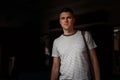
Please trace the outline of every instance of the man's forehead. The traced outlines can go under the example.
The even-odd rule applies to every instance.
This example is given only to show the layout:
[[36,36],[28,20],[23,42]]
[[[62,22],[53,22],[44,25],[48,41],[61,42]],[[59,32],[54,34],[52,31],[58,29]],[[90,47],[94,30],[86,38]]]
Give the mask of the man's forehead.
[[69,12],[62,12],[60,15],[60,17],[69,16],[74,16]]

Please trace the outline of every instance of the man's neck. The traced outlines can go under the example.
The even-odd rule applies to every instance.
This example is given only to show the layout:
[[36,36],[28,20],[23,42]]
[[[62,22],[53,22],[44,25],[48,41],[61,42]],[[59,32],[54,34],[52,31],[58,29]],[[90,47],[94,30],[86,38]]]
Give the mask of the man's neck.
[[71,35],[75,33],[77,31],[74,29],[70,30],[64,30],[64,35]]

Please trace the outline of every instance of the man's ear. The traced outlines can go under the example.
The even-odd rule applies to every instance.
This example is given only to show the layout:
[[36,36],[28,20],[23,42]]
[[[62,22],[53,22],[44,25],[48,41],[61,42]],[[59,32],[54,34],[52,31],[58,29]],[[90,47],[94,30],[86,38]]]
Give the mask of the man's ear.
[[74,16],[73,21],[74,19],[74,25],[76,20]]

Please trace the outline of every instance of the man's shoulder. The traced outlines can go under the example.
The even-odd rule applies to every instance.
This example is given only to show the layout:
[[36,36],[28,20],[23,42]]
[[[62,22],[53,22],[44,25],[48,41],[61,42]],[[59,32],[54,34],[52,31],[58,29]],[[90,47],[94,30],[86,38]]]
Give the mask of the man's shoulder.
[[54,41],[60,41],[58,40],[62,39],[62,35],[63,37],[62,33],[61,35],[54,39]]

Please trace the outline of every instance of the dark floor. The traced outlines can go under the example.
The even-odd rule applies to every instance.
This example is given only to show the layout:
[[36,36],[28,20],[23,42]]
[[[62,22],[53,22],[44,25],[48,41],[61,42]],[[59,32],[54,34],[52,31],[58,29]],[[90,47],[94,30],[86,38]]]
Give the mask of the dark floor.
[[50,80],[50,72],[44,71],[40,71],[42,72],[38,72],[26,73],[22,73],[16,76],[16,79],[12,79],[8,78],[10,79],[6,78],[0,78],[0,80]]
[[[20,74],[17,78],[17,80],[50,80],[50,76],[49,72],[43,72],[39,73],[28,73]],[[120,80],[120,76],[115,75],[113,76],[109,76],[109,79],[106,80]],[[10,80],[8,79],[0,79],[1,80]]]

